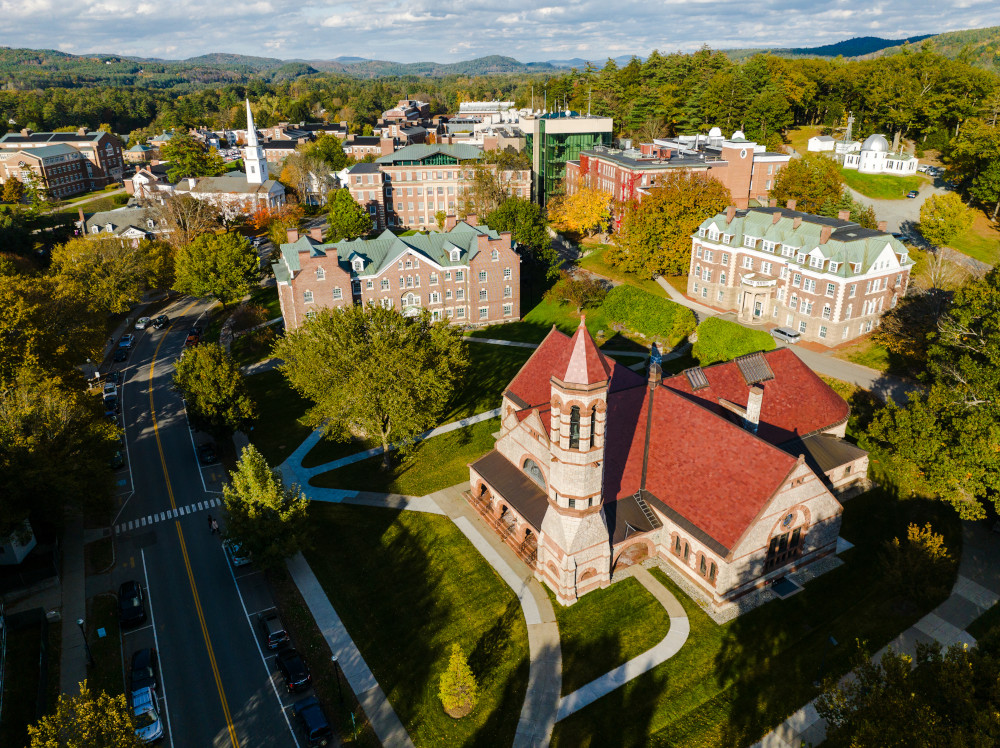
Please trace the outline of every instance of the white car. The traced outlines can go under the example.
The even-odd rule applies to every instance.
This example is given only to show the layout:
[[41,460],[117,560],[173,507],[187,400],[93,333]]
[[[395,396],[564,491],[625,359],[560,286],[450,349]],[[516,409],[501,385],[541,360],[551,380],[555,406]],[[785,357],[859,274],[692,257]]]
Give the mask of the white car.
[[154,689],[150,687],[145,687],[131,693],[131,705],[136,734],[140,739],[147,743],[152,743],[161,739],[164,733],[162,721],[157,711],[157,704]]
[[150,317],[140,317],[135,324],[135,330],[144,330],[150,323]]
[[102,393],[104,397],[113,396],[117,396],[117,385],[113,382],[105,382],[103,386],[103,391]]

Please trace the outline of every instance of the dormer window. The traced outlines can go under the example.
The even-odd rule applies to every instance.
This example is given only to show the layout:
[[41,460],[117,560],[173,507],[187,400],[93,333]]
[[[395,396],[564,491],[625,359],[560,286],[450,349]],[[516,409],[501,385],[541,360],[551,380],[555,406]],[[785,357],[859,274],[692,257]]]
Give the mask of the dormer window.
[[839,262],[831,261],[830,260],[829,266],[829,270],[832,274],[833,273],[837,272],[839,268]]
[[798,252],[796,258],[796,262],[800,264],[804,264],[805,262],[806,254],[802,252]]
[[794,251],[793,247],[783,246],[781,252],[783,257],[792,257]]
[[907,262],[908,258],[908,252],[904,252],[899,254],[900,260],[900,264],[904,264]]
[[450,255],[451,261],[456,262],[460,260],[460,249],[452,249]]
[[95,234],[99,233],[99,227],[95,225],[91,227],[91,233]]
[[361,272],[363,269],[364,263],[363,259],[359,258],[355,258],[352,262],[352,267],[355,272]]
[[111,225],[110,223],[105,225],[105,231],[110,234],[113,230],[112,223]]
[[762,240],[762,248],[764,251],[773,252],[776,244],[772,241]]
[[745,236],[743,242],[744,246],[751,248],[755,246],[756,238],[749,236]]
[[731,243],[734,237],[734,235],[730,234],[724,234],[723,233],[722,238],[723,243],[727,244]]
[[810,256],[809,264],[811,267],[821,269],[824,263],[824,258],[820,256]]
[[851,263],[852,271],[852,272],[856,274],[860,274],[861,272],[861,265],[860,261],[855,263]]
[[717,240],[719,235],[716,229],[714,227],[709,229],[708,236],[709,239],[714,241]]
[[155,221],[151,219],[147,219],[146,224],[147,222],[147,228],[151,230],[155,228]]
[[703,238],[706,236],[707,232],[708,231],[704,228],[699,228],[698,231],[698,236]]

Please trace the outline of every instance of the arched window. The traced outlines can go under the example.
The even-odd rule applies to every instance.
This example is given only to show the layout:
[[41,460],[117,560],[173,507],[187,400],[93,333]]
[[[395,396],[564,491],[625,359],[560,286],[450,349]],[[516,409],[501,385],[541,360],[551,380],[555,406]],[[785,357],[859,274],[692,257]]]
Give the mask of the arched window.
[[523,468],[524,473],[536,483],[540,487],[544,490],[546,485],[544,476],[539,466],[534,461],[529,458],[524,461]]
[[717,573],[717,568],[714,562],[710,566],[709,575],[708,577],[710,582],[714,583],[716,579]]
[[592,449],[595,445],[596,431],[596,416],[597,410],[596,405],[591,408],[590,427],[590,446]]
[[704,577],[707,573],[707,564],[704,555],[701,555],[700,558],[699,569],[699,573]]
[[569,449],[579,449],[580,435],[580,408],[572,405],[570,413]]
[[690,550],[689,544],[685,541],[683,548],[683,558],[685,562],[689,560]]

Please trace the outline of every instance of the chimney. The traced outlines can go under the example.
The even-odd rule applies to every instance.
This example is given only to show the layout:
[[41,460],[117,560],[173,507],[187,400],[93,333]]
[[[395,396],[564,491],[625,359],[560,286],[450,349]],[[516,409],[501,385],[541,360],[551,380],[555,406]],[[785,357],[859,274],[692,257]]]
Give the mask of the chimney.
[[819,244],[824,246],[828,241],[832,232],[832,227],[828,226],[822,226],[821,229]]
[[85,226],[85,219],[84,212],[82,207],[78,207],[78,211],[79,221],[81,226],[81,230],[83,230]]
[[796,216],[793,220],[793,230],[798,228],[801,224],[802,220],[801,216]]
[[745,428],[755,434],[758,430],[764,389],[762,385],[758,383],[751,386],[749,391],[745,417]]
[[321,227],[314,227],[309,229],[309,236],[314,240],[318,242],[323,242],[323,231]]
[[768,207],[774,208],[777,204],[777,200],[775,198],[771,198],[768,202]]
[[23,128],[20,132],[21,135],[26,137],[31,135],[32,131],[28,128]]
[[464,220],[468,225],[474,226],[478,225],[479,220],[478,215],[474,213],[469,213],[471,214],[467,214]]
[[839,210],[838,213],[838,219],[841,220],[846,221],[850,220],[850,210]]
[[729,205],[726,210],[726,216],[727,224],[730,224],[734,220],[736,211],[736,205]]
[[877,230],[881,232],[886,232],[887,230],[887,221],[882,220],[884,221],[879,221],[877,224]]
[[380,151],[381,155],[389,155],[393,153],[395,148],[395,142],[393,138],[380,138]]
[[786,208],[789,210],[794,210],[796,209],[797,201],[794,199],[789,199],[786,204]]
[[775,210],[772,215],[772,224],[777,224],[782,216],[780,210]]
[[88,127],[82,127],[77,130],[77,135],[79,136],[83,136],[87,135],[88,131]]
[[446,217],[444,227],[445,232],[449,232],[455,227],[457,223],[457,217],[453,214],[448,214]]
[[297,241],[299,237],[298,230],[295,228],[290,228],[286,230],[287,238],[289,243],[293,243]]
[[195,188],[196,184],[196,178],[192,177],[188,177],[187,180],[188,190],[192,190]]

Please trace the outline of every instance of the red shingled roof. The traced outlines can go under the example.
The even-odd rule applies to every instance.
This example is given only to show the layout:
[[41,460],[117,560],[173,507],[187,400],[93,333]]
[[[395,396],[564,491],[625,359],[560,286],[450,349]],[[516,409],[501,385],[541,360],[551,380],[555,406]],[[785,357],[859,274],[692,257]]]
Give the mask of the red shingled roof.
[[611,367],[608,360],[598,349],[593,339],[585,327],[585,319],[582,315],[580,323],[571,340],[570,356],[565,372],[561,378],[563,382],[577,384],[589,385],[609,380]]
[[[849,406],[788,348],[780,348],[762,354],[775,375],[774,379],[762,383],[764,390],[758,436],[774,444],[780,444],[795,438],[828,428],[845,420],[849,414]],[[710,386],[694,391],[684,373],[663,380],[664,385],[714,412],[728,417],[728,411],[718,404],[720,398],[745,407],[748,400],[749,387],[735,362],[731,361],[713,365],[702,369]]]

